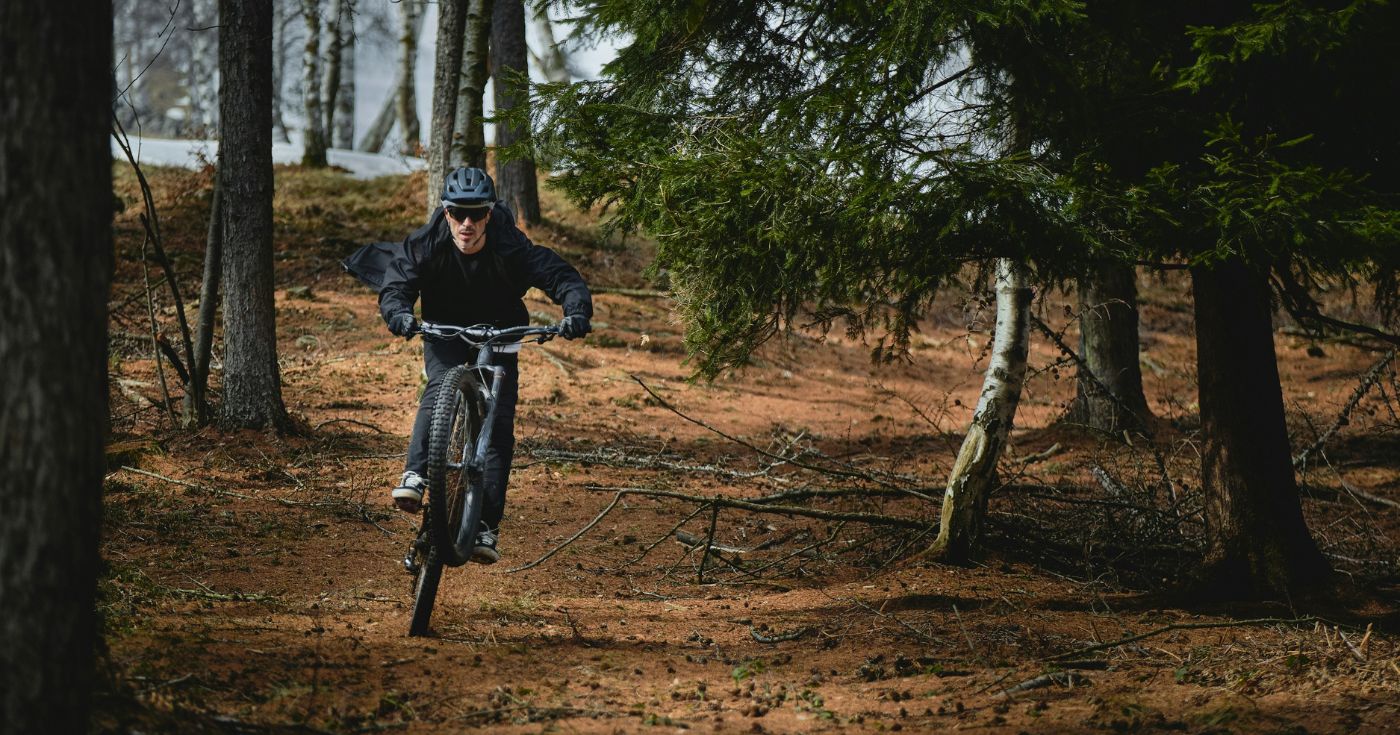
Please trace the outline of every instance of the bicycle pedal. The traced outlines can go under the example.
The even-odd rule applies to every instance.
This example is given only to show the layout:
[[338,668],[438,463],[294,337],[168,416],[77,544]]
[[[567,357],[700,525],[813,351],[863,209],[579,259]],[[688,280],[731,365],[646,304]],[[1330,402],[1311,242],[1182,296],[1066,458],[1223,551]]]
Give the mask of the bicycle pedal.
[[412,548],[402,561],[405,570],[411,575],[417,575],[421,567],[416,560],[417,554],[417,548]]

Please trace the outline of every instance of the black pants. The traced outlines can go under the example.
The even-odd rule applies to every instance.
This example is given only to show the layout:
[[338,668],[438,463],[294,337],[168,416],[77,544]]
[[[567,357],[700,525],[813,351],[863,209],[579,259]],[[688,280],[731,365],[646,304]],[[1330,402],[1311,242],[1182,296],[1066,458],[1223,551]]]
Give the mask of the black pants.
[[[498,529],[504,513],[505,498],[513,456],[514,440],[514,423],[518,393],[518,359],[516,354],[497,354],[494,362],[505,370],[497,402],[491,441],[487,451],[484,479],[483,523],[492,529]],[[439,387],[446,372],[454,366],[471,363],[475,358],[475,351],[463,342],[454,340],[447,342],[424,342],[424,360],[428,381],[416,416],[404,469],[425,475],[432,410]]]

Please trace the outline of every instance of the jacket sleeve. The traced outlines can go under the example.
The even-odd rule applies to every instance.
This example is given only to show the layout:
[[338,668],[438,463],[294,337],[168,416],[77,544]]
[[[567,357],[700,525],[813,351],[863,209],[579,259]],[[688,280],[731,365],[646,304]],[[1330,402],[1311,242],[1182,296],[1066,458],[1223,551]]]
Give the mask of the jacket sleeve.
[[591,318],[593,314],[591,294],[581,274],[553,250],[544,246],[535,245],[522,233],[517,230],[521,246],[517,251],[519,260],[528,285],[538,288],[545,293],[557,304],[561,305],[564,316],[580,315]]
[[[538,288],[545,293],[557,304],[561,305],[564,316],[579,315],[591,318],[593,314],[591,294],[581,274],[553,250],[547,247],[533,244],[526,235],[515,226],[511,212],[504,210],[505,216],[499,219],[493,216],[491,224],[503,226],[503,234],[508,244],[504,249],[512,271],[523,278],[525,286]],[[498,203],[497,212],[505,208]]]
[[379,293],[380,316],[387,322],[394,316],[401,313],[412,313],[420,292],[421,275],[429,253],[431,238],[427,236],[441,215],[435,215],[427,225],[409,236],[386,265]]

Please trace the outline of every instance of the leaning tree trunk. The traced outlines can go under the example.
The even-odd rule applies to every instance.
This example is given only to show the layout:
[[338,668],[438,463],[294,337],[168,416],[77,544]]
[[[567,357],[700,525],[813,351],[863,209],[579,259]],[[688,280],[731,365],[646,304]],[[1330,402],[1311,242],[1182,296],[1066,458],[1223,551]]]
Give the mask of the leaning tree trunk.
[[1238,599],[1276,596],[1315,589],[1329,578],[1330,568],[1306,528],[1292,466],[1273,336],[1271,305],[1266,280],[1236,258],[1212,267],[1196,267],[1191,270],[1194,290],[1201,434],[1202,477],[1207,537],[1206,561],[1200,576],[1200,592],[1209,597]]
[[422,11],[415,0],[402,0],[400,4],[402,13],[400,44],[401,50],[399,77],[399,85],[396,96],[399,127],[402,137],[400,152],[404,155],[417,155],[420,142],[420,131],[415,91],[415,80],[414,69],[417,57],[417,38],[421,24],[420,18]]
[[206,243],[206,249],[191,367],[190,389],[186,391],[183,406],[183,421],[186,426],[205,425],[211,418],[208,396],[208,381],[217,308],[222,261],[222,224],[221,189],[216,171]]
[[323,124],[321,82],[319,68],[320,0],[302,0],[302,12],[306,27],[306,35],[303,60],[303,101],[306,119],[303,144],[304,148],[302,165],[312,167],[327,167],[326,150],[327,146]]
[[968,559],[980,534],[988,496],[996,481],[996,468],[1010,432],[1025,378],[1028,350],[1029,307],[1033,296],[1027,268],[1008,259],[997,261],[996,284],[997,315],[993,347],[981,394],[969,428],[950,474],[943,502],[940,531],[930,550],[932,557],[958,564]]
[[221,423],[232,428],[291,428],[282,399],[277,355],[273,285],[271,114],[271,4],[228,0],[221,3],[220,24],[223,32],[220,59],[222,69],[221,118],[225,121],[218,171],[221,192],[224,300],[224,360]]
[[330,128],[330,137],[333,143],[333,147],[348,150],[353,149],[354,143],[355,72],[356,35],[354,26],[355,8],[353,0],[341,0],[342,14],[339,31],[341,54],[339,89]]
[[1076,397],[1066,416],[1067,420],[1112,434],[1144,428],[1150,416],[1143,391],[1139,352],[1139,318],[1134,268],[1130,264],[1104,263],[1097,266],[1079,281],[1081,343],[1080,353],[1083,363],[1079,368]]
[[[405,73],[412,74],[413,62],[406,63],[401,60],[395,81],[384,101],[379,113],[356,147],[359,151],[376,153],[381,151],[393,127],[398,109],[399,94],[406,87],[412,88],[411,77],[406,78]],[[421,32],[422,16],[419,12],[413,16],[412,26],[406,31],[415,40]],[[409,3],[405,0],[402,4],[407,14],[407,7]]]
[[111,3],[56,1],[0,3],[0,81],[8,102],[0,107],[0,361],[6,376],[0,383],[0,468],[0,494],[6,506],[0,516],[0,733],[83,733],[89,730],[97,625],[95,606],[105,438],[108,429],[107,356],[108,301],[113,262],[111,215],[111,123],[113,26]]
[[[498,195],[525,223],[536,224],[541,219],[534,162],[525,156],[506,161],[501,158],[501,150],[528,141],[530,133],[528,119],[528,54],[525,36],[526,27],[522,0],[495,0],[492,15],[491,48],[496,116],[499,120],[496,124],[497,175],[495,183]],[[515,114],[521,122],[513,124],[502,118]]]
[[326,54],[321,85],[322,132],[328,147],[333,134],[338,96],[340,92],[342,76],[342,44],[343,0],[331,0],[326,27]]
[[460,85],[453,136],[453,158],[455,163],[485,169],[487,164],[484,131],[484,90],[489,77],[489,43],[491,31],[492,0],[469,0],[467,13]]
[[463,36],[466,18],[466,0],[438,0],[438,22],[432,112],[429,139],[427,182],[427,212],[431,213],[440,204],[442,183],[451,167],[452,136],[456,114],[459,79],[462,63]]

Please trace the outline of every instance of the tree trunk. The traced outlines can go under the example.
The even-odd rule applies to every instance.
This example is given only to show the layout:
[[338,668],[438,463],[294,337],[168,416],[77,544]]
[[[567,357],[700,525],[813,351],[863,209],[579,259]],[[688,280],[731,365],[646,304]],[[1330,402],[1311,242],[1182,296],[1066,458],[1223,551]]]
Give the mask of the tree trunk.
[[220,58],[223,75],[220,115],[225,122],[218,170],[222,212],[225,350],[221,423],[232,428],[291,428],[283,403],[277,357],[273,284],[271,114],[271,11],[268,3],[223,0],[219,19],[223,34]]
[[342,17],[340,23],[341,67],[339,90],[337,95],[331,130],[333,147],[348,150],[353,149],[354,142],[355,82],[355,56],[356,44],[355,21],[355,6],[353,0],[342,0]]
[[108,430],[107,353],[108,300],[113,266],[111,125],[113,24],[111,4],[57,1],[0,3],[0,80],[9,102],[0,107],[0,356],[6,374],[0,385],[4,440],[0,442],[0,494],[6,505],[0,516],[0,733],[83,733],[89,730],[97,623],[95,604],[105,439]]
[[326,27],[326,55],[321,86],[322,129],[328,148],[334,131],[335,115],[341,84],[342,60],[342,39],[341,24],[343,20],[343,0],[331,0]]
[[1191,269],[1194,292],[1202,446],[1202,491],[1204,495],[1207,551],[1198,591],[1209,597],[1234,599],[1268,597],[1314,590],[1327,580],[1331,571],[1306,528],[1291,460],[1273,338],[1271,305],[1266,280],[1237,259],[1212,266]]
[[276,0],[272,3],[274,16],[273,63],[273,101],[272,112],[275,131],[281,142],[289,144],[290,138],[283,114],[286,63],[287,53],[287,28],[291,21],[296,17],[296,13],[287,13],[283,2]]
[[1139,324],[1135,271],[1132,266],[1115,263],[1103,263],[1079,281],[1080,315],[1080,355],[1083,361],[1077,381],[1077,395],[1066,416],[1067,420],[1115,435],[1125,430],[1137,430],[1145,427],[1150,415],[1143,392],[1139,353]]
[[529,158],[518,158],[503,162],[501,150],[528,141],[530,133],[528,121],[528,55],[525,37],[524,8],[522,0],[494,0],[492,18],[491,48],[496,118],[501,118],[511,113],[519,114],[524,122],[513,124],[504,121],[496,122],[497,175],[495,180],[498,197],[506,202],[519,218],[530,225],[541,222],[534,162]]
[[216,171],[206,243],[206,250],[191,367],[190,389],[186,391],[183,408],[183,420],[186,426],[207,424],[211,417],[208,399],[208,378],[217,309],[222,258],[222,198],[218,175]]
[[535,0],[532,14],[536,35],[536,40],[540,50],[535,59],[544,77],[551,83],[569,83],[572,79],[567,60],[554,35],[548,12],[547,2]]
[[996,286],[997,314],[993,347],[981,394],[968,431],[950,474],[943,502],[940,531],[930,550],[930,556],[958,564],[967,560],[980,535],[988,494],[996,483],[996,468],[1010,432],[1025,378],[1028,350],[1029,307],[1033,296],[1026,267],[1006,259],[997,261]]
[[306,118],[303,144],[304,148],[302,165],[310,167],[327,167],[326,142],[323,124],[321,100],[322,96],[319,70],[320,0],[302,0],[302,12],[306,27],[307,36],[305,40],[303,62],[303,100]]
[[[393,127],[398,109],[399,94],[406,85],[411,86],[411,82],[406,82],[404,75],[406,67],[401,59],[397,76],[389,94],[385,99],[380,111],[358,145],[357,149],[364,152],[377,153],[381,151]],[[421,14],[415,14],[412,26],[408,31],[416,40],[421,30],[422,18]],[[407,69],[412,70],[412,64],[408,64]]]
[[466,18],[467,0],[439,0],[437,37],[432,112],[429,141],[427,181],[427,212],[431,213],[439,205],[442,183],[451,166],[452,139],[462,63],[463,37]]
[[492,0],[470,0],[467,12],[461,79],[453,136],[454,164],[485,169],[487,164],[484,131],[484,89],[489,78],[489,43],[491,31]]
[[400,43],[401,49],[399,83],[397,95],[397,107],[399,126],[402,137],[400,152],[404,155],[417,156],[420,142],[420,131],[416,105],[414,68],[416,64],[417,48],[417,38],[421,24],[420,16],[422,11],[415,0],[401,0],[402,21]]

